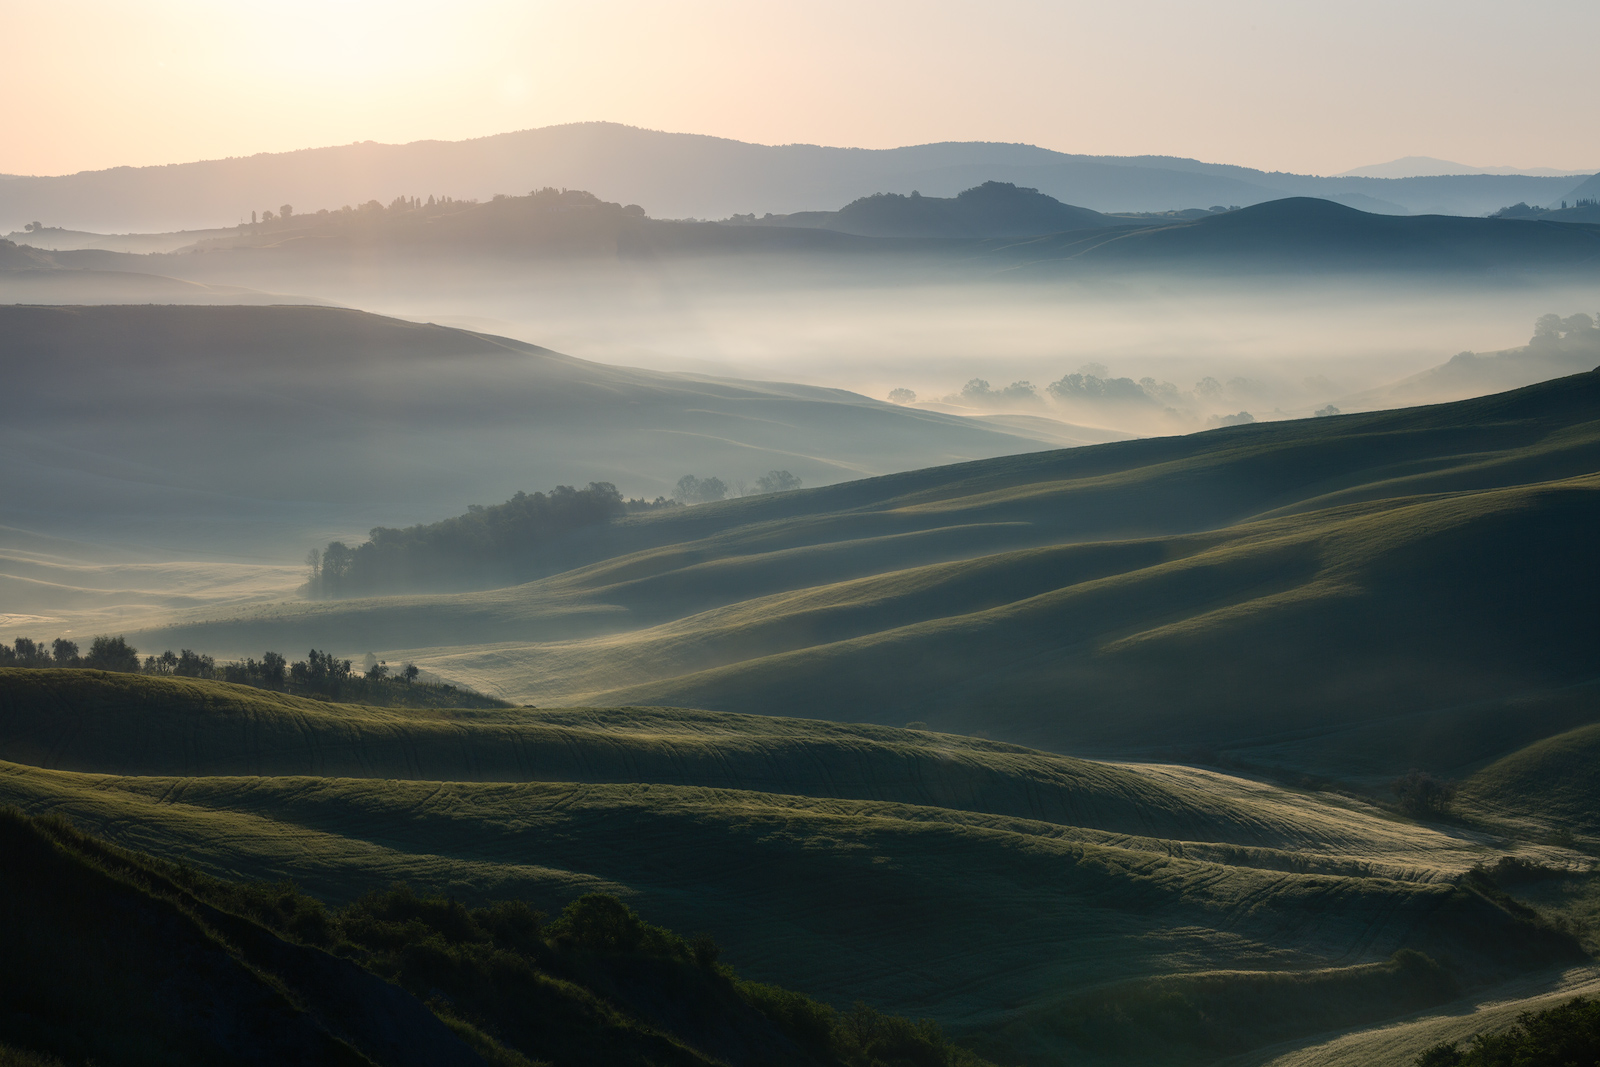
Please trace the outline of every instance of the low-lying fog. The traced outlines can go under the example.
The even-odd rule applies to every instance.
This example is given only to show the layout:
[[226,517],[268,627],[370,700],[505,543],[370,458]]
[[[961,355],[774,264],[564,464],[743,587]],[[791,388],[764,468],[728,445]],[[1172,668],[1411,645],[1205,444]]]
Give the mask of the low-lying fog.
[[[1174,433],[1214,426],[1213,417],[1247,411],[1257,418],[1303,417],[1332,404],[1346,410],[1388,406],[1382,396],[1361,395],[1445,362],[1460,351],[1490,352],[1526,344],[1539,314],[1593,312],[1600,301],[1595,285],[1531,279],[1296,278],[1032,279],[893,261],[706,257],[590,263],[417,266],[399,264],[198,270],[193,278],[320,297],[383,314],[502,334],[602,363],[845,388],[879,400],[909,389],[918,403],[960,413],[1016,412],[1143,433]],[[1052,393],[1049,386],[1075,374],[1143,383],[1150,402],[1108,403],[1070,381]],[[1450,395],[1408,397],[1406,403],[1457,398]]]
[[1553,364],[1385,389],[1467,350],[1490,352],[1526,344],[1540,314],[1594,312],[1600,297],[1591,287],[1523,279],[1436,281],[1360,278],[1099,280],[1027,278],[938,261],[759,257],[563,262],[313,262],[198,255],[153,259],[150,270],[190,281],[312,298],[388,315],[509,336],[602,364],[848,389],[893,408],[805,390],[756,393],[699,380],[589,381],[581,404],[522,356],[386,361],[379,351],[348,365],[307,351],[245,364],[190,351],[175,360],[54,375],[50,367],[4,367],[12,386],[1,436],[17,461],[2,479],[7,509],[0,526],[0,632],[31,619],[76,620],[85,626],[293,595],[305,551],[336,536],[360,541],[371,526],[429,522],[527,490],[608,479],[630,496],[667,494],[681,474],[715,477],[736,488],[780,468],[810,484],[1117,436],[1183,433],[1236,421],[1289,418],[1458,398],[1588,368]]

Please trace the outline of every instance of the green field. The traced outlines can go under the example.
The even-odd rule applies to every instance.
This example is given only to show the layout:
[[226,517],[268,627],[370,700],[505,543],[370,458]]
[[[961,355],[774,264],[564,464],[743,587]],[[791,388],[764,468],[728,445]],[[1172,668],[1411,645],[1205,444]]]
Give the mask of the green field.
[[[1595,680],[1597,559],[1580,533],[1600,519],[1600,374],[1586,373],[1479,400],[1388,412],[1270,424],[991,460],[618,520],[587,539],[591,563],[530,584],[472,593],[318,602],[166,627],[136,640],[238,652],[313,645],[412,659],[438,673],[516,702],[662,705],[900,725],[909,721],[1061,751],[1211,759],[1377,782],[1416,766],[1463,775],[1524,743],[1594,719],[1592,699],[1570,688]],[[1499,701],[1539,708],[1519,724],[1483,710]],[[1473,749],[1469,734],[1522,729]]]
[[[999,1064],[1403,1063],[1427,1045],[1493,1025],[1593,980],[1600,918],[1594,755],[1600,739],[1593,530],[1600,515],[1600,371],[1463,403],[1048,452],[621,518],[589,532],[577,567],[529,584],[467,593],[303,602],[128,635],[140,648],[188,647],[223,656],[311,646],[409,661],[522,706],[470,709],[362,707],[201,680],[59,669],[0,670],[0,805],[61,816],[116,843],[226,878],[290,879],[335,907],[399,880],[474,905],[514,897],[551,912],[591,890],[618,895],[654,923],[713,936],[737,972],[846,1008],[857,999],[894,1014],[928,1018]],[[1456,785],[1454,800],[1415,819],[1399,813],[1389,782],[1414,769]]]
[[[1579,958],[1573,942],[1452,879],[1496,852],[1485,839],[1417,825],[1337,794],[1291,791],[1184,766],[1100,764],[979,739],[917,730],[655,708],[451,711],[340,706],[219,683],[65,670],[0,670],[0,805],[63,815],[110,840],[228,877],[292,879],[335,904],[398,880],[470,901],[517,896],[549,911],[587,890],[612,892],[673,929],[712,932],[738,970],[844,1006],[858,998],[895,1013],[930,1017],[1002,1063],[1114,1062],[1132,1048],[1155,1060],[1199,1061],[1285,1037],[1390,1017],[1399,1005],[1427,1006],[1532,968]],[[1167,1041],[1148,1037],[1149,1013],[1176,1001],[1193,1023]],[[1277,1010],[1271,1025],[1217,1009],[1262,995]],[[1444,962],[1417,969],[1386,962],[1403,947]],[[1529,845],[1520,854],[1563,863],[1569,851]]]

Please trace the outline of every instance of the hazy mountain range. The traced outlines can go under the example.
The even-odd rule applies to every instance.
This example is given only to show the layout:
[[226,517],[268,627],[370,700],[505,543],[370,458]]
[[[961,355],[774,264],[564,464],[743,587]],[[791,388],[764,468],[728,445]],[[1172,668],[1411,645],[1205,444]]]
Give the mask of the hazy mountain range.
[[1511,175],[1559,177],[1586,176],[1595,172],[1582,170],[1562,170],[1539,167],[1528,168],[1503,166],[1489,167],[1477,167],[1426,156],[1409,156],[1383,163],[1354,168],[1341,173],[1339,177],[1365,177],[1395,179],[1430,176],[1463,175]]
[[0,231],[35,221],[74,229],[158,231],[234,224],[288,202],[301,211],[399,196],[481,198],[550,186],[588,189],[605,199],[638,204],[655,217],[723,218],[734,214],[826,210],[878,192],[948,197],[989,180],[1011,182],[1099,212],[1150,211],[1251,204],[1291,196],[1318,196],[1376,212],[1482,215],[1512,203],[1556,203],[1581,183],[1573,177],[1474,174],[1399,178],[1298,175],[1164,156],[1100,157],[1059,152],[1023,144],[953,142],[877,150],[800,145],[766,146],[707,136],[650,131],[608,123],[583,123],[515,132],[460,142],[424,141],[403,145],[357,144],[154,167],[120,168],[55,177],[13,177],[0,183]]

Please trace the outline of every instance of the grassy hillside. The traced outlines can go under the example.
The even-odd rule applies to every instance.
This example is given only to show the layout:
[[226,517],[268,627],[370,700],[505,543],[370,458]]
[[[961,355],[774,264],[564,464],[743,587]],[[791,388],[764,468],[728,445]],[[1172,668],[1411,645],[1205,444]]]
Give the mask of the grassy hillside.
[[[1190,768],[1095,763],[933,732],[661,709],[441,711],[338,706],[210,682],[64,670],[0,671],[0,804],[62,815],[117,842],[230,878],[292,878],[336,905],[398,879],[469,902],[513,896],[551,912],[584,891],[612,892],[677,929],[711,932],[739,971],[844,1005],[859,997],[892,1011],[931,1016],[1001,1060],[1048,1064],[1082,1060],[1116,1062],[1166,988],[1181,977],[1178,1000],[1208,1019],[1239,990],[1269,985],[1281,1010],[1267,1030],[1238,1019],[1222,1028],[1197,1024],[1171,1041],[1139,1046],[1154,1055],[1191,1061],[1308,1031],[1294,1020],[1307,1011],[1316,1027],[1386,1018],[1399,1002],[1425,1004],[1573,954],[1572,943],[1453,878],[1490,854],[1478,842],[1402,822],[1336,796],[1285,791]],[[1441,964],[1385,963],[1408,946]],[[1332,987],[1343,989],[1336,1006],[1312,1009]]]
[[[225,650],[344,642],[414,659],[445,675],[515,700],[673,705],[900,725],[909,721],[1045,747],[1219,755],[1304,768],[1327,745],[1360,759],[1332,773],[1381,778],[1438,762],[1454,768],[1509,752],[1484,749],[1443,762],[1425,751],[1452,723],[1489,722],[1481,707],[1591,680],[1596,618],[1586,600],[1597,565],[1582,535],[1600,508],[1600,374],[1588,373],[1478,400],[1406,410],[1270,424],[991,460],[620,520],[585,542],[597,562],[535,583],[482,593],[337,602],[170,629],[153,640]],[[1552,730],[1568,729],[1590,713],[1551,709]]]
[[[1402,863],[1416,848],[1411,832],[1375,816],[1242,787],[1222,779],[1101,764],[953,734],[679,709],[451,709],[377,708],[333,703],[217,682],[88,671],[0,669],[0,758],[36,767],[133,775],[187,776],[228,774],[495,782],[557,781],[602,784],[661,784],[929,807],[1086,828],[1096,840],[1158,839],[1262,849],[1265,864],[1283,863],[1273,850],[1331,857],[1333,865]],[[1461,855],[1429,861],[1448,869],[1465,865],[1473,851],[1436,842],[1432,847]]]
[[[1506,755],[1473,774],[1462,785],[1463,801],[1486,814],[1519,824],[1536,833],[1580,835],[1592,843],[1600,834],[1600,734],[1600,724],[1593,723],[1538,740]],[[1593,707],[1596,695],[1592,690],[1583,694]]]

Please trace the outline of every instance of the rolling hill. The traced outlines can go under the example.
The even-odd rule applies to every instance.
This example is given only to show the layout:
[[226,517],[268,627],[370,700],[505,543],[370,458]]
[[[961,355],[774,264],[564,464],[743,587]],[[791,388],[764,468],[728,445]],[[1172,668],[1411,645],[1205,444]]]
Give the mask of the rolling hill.
[[[470,502],[503,500],[517,491],[606,480],[647,499],[668,491],[686,473],[750,482],[773,469],[787,469],[811,485],[906,467],[1058,444],[1017,429],[877,402],[843,390],[636,370],[587,362],[507,339],[330,308],[304,307],[0,307],[1,437],[14,458],[1,474],[8,524],[40,534],[143,548],[279,562],[303,556],[307,542],[360,534],[374,525],[458,512]],[[1055,430],[1099,441],[1123,435],[1055,424]]]
[[1098,157],[1057,152],[1023,144],[944,143],[875,150],[796,145],[766,146],[707,136],[659,132],[597,122],[534,129],[459,142],[423,141],[405,145],[358,144],[155,167],[121,168],[54,177],[15,177],[0,183],[0,229],[13,229],[32,221],[85,230],[165,230],[232,225],[256,210],[289,202],[303,211],[401,196],[443,195],[482,199],[544,186],[589,189],[607,199],[640,204],[657,217],[721,218],[733,214],[823,210],[881,191],[947,197],[986,181],[1009,182],[1100,211],[1160,211],[1216,205],[1247,205],[1290,196],[1329,197],[1358,207],[1395,213],[1430,212],[1482,215],[1518,201],[1546,205],[1572,196],[1582,177],[1469,175],[1396,179],[1295,175],[1165,156]]
[[592,563],[529,584],[482,592],[321,602],[175,626],[136,637],[138,643],[240,654],[310,645],[404,656],[483,691],[519,700],[667,705],[896,724],[910,721],[1059,750],[1185,754],[1384,781],[1414,765],[1453,769],[1509,751],[1427,747],[1450,727],[1493,719],[1483,708],[1548,691],[1557,695],[1523,719],[1524,743],[1582,722],[1588,705],[1565,687],[1592,680],[1596,618],[1586,602],[1597,567],[1583,537],[1600,507],[1600,373],[1590,372],[1499,395],[1432,407],[1251,426],[985,461],[618,520],[585,538]]
[[1148,273],[1254,274],[1376,272],[1410,277],[1527,274],[1586,277],[1600,269],[1600,226],[1519,218],[1399,217],[1370,213],[1319,198],[1293,197],[1186,220],[1119,219],[1060,202],[1031,190],[992,181],[949,198],[876,194],[836,210],[709,223],[660,220],[585,192],[549,189],[479,204],[413,205],[311,216],[206,242],[191,253],[140,256],[88,251],[54,253],[60,263],[148,270],[199,279],[242,277],[275,265],[383,261],[396,257],[442,262],[474,258],[588,261],[763,257],[780,260],[864,261],[876,271],[894,265],[926,280],[1031,274],[1050,266],[1091,274]]
[[1291,271],[1338,271],[1466,274],[1489,271],[1593,272],[1600,267],[1600,226],[1553,223],[1516,219],[1472,219],[1438,215],[1395,217],[1369,213],[1321,199],[1294,197],[1184,222],[1119,231],[1060,234],[994,248],[995,257],[1036,268],[1053,265],[1094,272],[1214,270],[1221,269],[1269,274]]
[[[1333,794],[1291,792],[1192,768],[1099,764],[943,733],[666,709],[411,711],[332,705],[216,683],[61,670],[0,671],[0,801],[34,814],[60,814],[114,842],[228,878],[292,878],[336,907],[399,878],[472,904],[507,896],[549,909],[586,891],[613,892],[675,928],[710,931],[740,972],[844,1004],[859,996],[888,1010],[931,1016],[982,1051],[1010,1063],[1125,1062],[1129,1048],[1169,1062],[1199,1062],[1333,1026],[1360,1025],[1579,956],[1570,940],[1456,879],[1492,852],[1473,839],[1413,825]],[[1273,1019],[1246,1020],[1223,1009],[1266,994],[1277,1007]],[[1162,1002],[1183,1024],[1156,1036],[1143,1014]]]
[[1067,204],[1032,189],[1019,188],[1011,183],[988,181],[949,198],[881,193],[856,200],[835,212],[818,211],[766,216],[749,221],[764,226],[816,228],[873,237],[959,238],[1016,237],[1133,225],[1138,223]]
[[[0,304],[70,304],[159,302],[169,304],[260,304],[284,301],[284,297],[239,286],[186,281],[160,275],[149,269],[150,263],[137,258],[91,253],[78,264],[64,263],[48,251],[0,238]],[[320,303],[311,298],[302,303]]]

